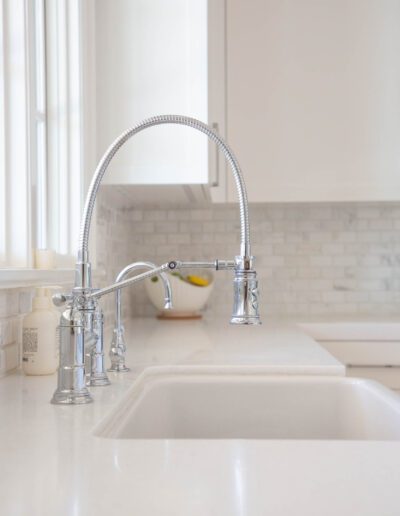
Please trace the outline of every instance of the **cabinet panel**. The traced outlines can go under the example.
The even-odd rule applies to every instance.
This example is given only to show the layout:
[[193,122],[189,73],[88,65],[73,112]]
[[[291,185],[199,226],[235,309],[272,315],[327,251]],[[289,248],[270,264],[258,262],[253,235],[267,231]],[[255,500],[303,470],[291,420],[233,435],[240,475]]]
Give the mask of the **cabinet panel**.
[[[195,117],[208,122],[207,47],[207,1],[169,0],[96,0],[97,120],[98,157],[120,133],[143,119],[158,114],[180,114]],[[152,128],[134,137],[118,154],[111,164],[104,182],[110,184],[204,184],[208,182],[208,142],[203,135],[187,128],[178,126],[163,126]]]
[[339,340],[341,341],[319,341],[317,342],[342,363],[353,366],[400,366],[400,341],[387,341],[389,340],[374,341]]
[[[316,201],[399,200],[400,193],[400,2],[367,0],[283,0],[227,0],[227,139],[237,153],[246,178],[251,201]],[[231,183],[228,196],[232,201],[235,197],[234,187]]]

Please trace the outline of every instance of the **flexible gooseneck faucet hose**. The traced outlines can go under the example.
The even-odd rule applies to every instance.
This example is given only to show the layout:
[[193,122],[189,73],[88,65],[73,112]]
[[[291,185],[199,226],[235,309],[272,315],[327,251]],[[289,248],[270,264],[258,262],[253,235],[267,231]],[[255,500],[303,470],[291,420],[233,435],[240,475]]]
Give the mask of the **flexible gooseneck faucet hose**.
[[[207,125],[193,118],[176,115],[161,115],[149,118],[129,129],[119,136],[112,144],[104,154],[97,167],[90,185],[84,209],[80,232],[78,255],[78,263],[84,263],[88,261],[88,245],[92,216],[97,193],[103,177],[112,159],[117,152],[131,137],[140,132],[151,127],[166,124],[175,124],[187,126],[202,132],[215,142],[224,154],[231,168],[235,181],[239,200],[241,233],[241,243],[240,256],[249,258],[251,256],[249,222],[247,194],[243,176],[238,162],[233,152],[220,136]],[[80,284],[75,286],[80,288],[88,287],[89,285]]]

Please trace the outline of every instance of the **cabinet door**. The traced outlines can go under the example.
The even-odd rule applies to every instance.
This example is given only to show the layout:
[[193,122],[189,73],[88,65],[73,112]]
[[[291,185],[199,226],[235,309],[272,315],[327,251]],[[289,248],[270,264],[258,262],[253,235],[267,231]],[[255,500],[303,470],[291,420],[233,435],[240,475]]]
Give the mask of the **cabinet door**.
[[[237,154],[243,169],[251,201],[333,201],[400,200],[400,2],[389,0],[283,0],[227,0],[227,139]],[[230,183],[228,199],[235,199],[234,185]]]
[[[160,114],[182,114],[208,122],[207,25],[207,0],[96,0],[96,60],[97,148],[99,158],[118,134],[145,118]],[[126,185],[206,185],[209,179],[208,160],[208,142],[205,136],[186,127],[170,125],[151,128],[137,135],[124,146],[112,162],[103,183]]]

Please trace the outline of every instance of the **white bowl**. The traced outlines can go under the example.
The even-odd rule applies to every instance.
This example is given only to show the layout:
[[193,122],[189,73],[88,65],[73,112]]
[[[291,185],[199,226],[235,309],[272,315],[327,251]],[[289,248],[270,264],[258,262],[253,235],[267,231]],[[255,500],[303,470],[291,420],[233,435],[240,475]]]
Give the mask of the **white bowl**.
[[[198,316],[201,309],[205,307],[214,285],[214,278],[211,272],[201,272],[201,277],[207,278],[210,282],[208,286],[197,286],[189,283],[172,274],[168,274],[172,291],[172,300],[173,308],[169,310],[164,310],[164,289],[161,279],[155,282],[150,279],[145,280],[145,287],[150,300],[155,307],[161,312],[163,317],[189,317]],[[190,270],[185,271],[185,275],[192,273]],[[198,271],[193,271],[194,275],[199,275]]]

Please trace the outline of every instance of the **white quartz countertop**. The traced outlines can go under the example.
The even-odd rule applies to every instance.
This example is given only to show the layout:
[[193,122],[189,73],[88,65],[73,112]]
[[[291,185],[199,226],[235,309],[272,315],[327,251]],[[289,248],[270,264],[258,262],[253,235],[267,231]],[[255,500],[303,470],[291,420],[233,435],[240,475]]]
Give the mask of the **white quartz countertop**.
[[112,386],[92,388],[95,403],[82,406],[54,406],[49,403],[56,381],[56,375],[44,377],[25,377],[19,372],[0,380],[1,419],[0,428],[0,516],[100,516],[114,514],[126,515],[217,516],[229,515],[318,516],[343,515],[400,516],[400,442],[217,440],[116,440],[93,437],[93,429],[118,401],[144,367],[156,365],[206,365],[218,368],[250,368],[272,374],[344,374],[344,367],[294,324],[287,323],[267,324],[260,327],[230,327],[226,323],[167,321],[162,322],[151,319],[138,319],[127,325],[127,363],[133,369],[128,374],[111,374]]

